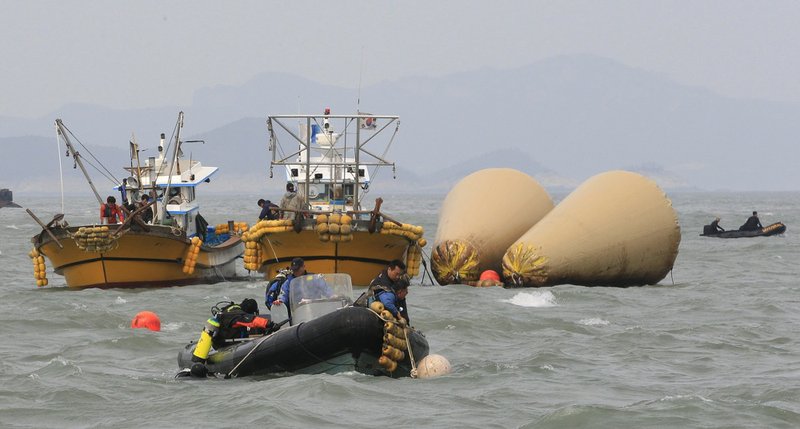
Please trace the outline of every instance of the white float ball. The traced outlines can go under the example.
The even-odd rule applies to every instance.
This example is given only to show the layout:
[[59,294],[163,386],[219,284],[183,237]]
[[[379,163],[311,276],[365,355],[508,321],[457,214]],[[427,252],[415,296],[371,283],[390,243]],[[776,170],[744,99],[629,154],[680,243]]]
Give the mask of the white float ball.
[[417,366],[417,374],[419,378],[431,378],[443,375],[449,374],[452,370],[450,362],[444,356],[436,354],[429,354],[420,361]]

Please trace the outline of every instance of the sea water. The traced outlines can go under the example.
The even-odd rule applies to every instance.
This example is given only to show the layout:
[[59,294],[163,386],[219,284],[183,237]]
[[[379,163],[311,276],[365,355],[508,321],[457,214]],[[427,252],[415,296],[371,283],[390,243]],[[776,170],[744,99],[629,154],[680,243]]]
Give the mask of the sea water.
[[[538,289],[473,288],[464,286],[432,286],[416,277],[408,299],[412,324],[427,335],[431,351],[448,357],[453,373],[436,379],[392,379],[352,373],[333,375],[290,375],[239,379],[175,380],[177,350],[196,338],[217,301],[264,297],[263,279],[157,289],[68,290],[48,262],[50,287],[36,288],[29,257],[30,238],[41,229],[22,209],[0,208],[0,325],[4,334],[0,349],[0,428],[274,427],[279,428],[331,427],[536,428],[800,428],[800,288],[800,194],[688,193],[669,195],[679,216],[683,236],[674,270],[657,285],[627,288],[560,286]],[[426,227],[425,235],[432,244],[443,195],[425,196],[384,196],[383,210],[389,216]],[[785,236],[734,239],[700,238],[703,224],[720,215],[722,227],[737,228],[753,210],[758,210],[763,224],[782,221],[789,226]],[[205,198],[201,210],[211,225],[228,220],[251,221],[257,214],[253,196]],[[17,196],[20,204],[33,210],[45,223],[61,210],[59,198]],[[89,198],[68,199],[67,220],[73,224],[94,221],[98,206]],[[129,328],[132,317],[143,309],[157,313],[163,322],[161,332]],[[482,207],[484,217],[503,206]]]

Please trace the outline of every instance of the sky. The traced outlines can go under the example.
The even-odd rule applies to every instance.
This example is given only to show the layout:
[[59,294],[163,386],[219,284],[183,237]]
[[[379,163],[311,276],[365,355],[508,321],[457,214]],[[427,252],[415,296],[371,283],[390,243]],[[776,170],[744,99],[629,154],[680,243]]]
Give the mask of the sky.
[[242,84],[262,72],[280,72],[298,75],[322,83],[351,88],[414,76],[440,76],[485,68],[512,69],[558,55],[589,54],[610,58],[630,66],[658,73],[680,83],[706,88],[725,96],[799,103],[800,95],[800,2],[794,1],[499,1],[429,0],[367,1],[170,1],[156,0],[118,1],[0,1],[0,101],[0,116],[34,118],[51,113],[67,103],[92,103],[114,108],[140,108],[191,104],[193,92],[198,88]]

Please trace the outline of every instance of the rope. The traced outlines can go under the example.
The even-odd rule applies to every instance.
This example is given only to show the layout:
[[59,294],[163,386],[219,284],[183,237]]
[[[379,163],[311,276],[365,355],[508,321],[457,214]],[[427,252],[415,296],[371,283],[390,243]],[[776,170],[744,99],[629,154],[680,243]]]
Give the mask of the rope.
[[234,368],[225,375],[224,379],[231,379],[232,375],[245,360],[259,347],[261,343],[271,336],[272,334],[265,336],[261,338],[255,346],[240,360]]
[[268,237],[266,237],[267,242],[269,245],[275,258],[276,263],[279,263],[279,260],[275,251]]
[[[277,332],[277,330],[267,335],[263,336],[253,348],[240,360],[234,368],[225,375],[224,379],[230,379],[235,370],[260,346],[260,344],[273,335]],[[286,320],[278,324],[278,328],[290,320],[286,318]]]
[[405,338],[406,342],[406,346],[409,353],[409,357],[412,368],[410,374],[411,378],[417,378],[417,371],[415,359],[413,355],[413,351],[411,347],[409,331],[409,328],[406,326],[404,329]]
[[84,157],[83,158],[86,162],[112,183],[116,185],[117,184],[121,183],[102,163],[91,151],[88,147],[83,144],[72,131],[62,124],[63,127],[88,154],[101,166],[105,173],[96,166],[89,161]]

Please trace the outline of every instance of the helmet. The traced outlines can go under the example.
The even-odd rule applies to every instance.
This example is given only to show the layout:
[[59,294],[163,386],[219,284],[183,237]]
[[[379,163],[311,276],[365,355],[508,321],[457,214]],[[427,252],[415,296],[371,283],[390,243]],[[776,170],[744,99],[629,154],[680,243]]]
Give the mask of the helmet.
[[248,298],[241,301],[240,307],[243,311],[249,314],[258,314],[259,312],[257,303],[253,298]]

